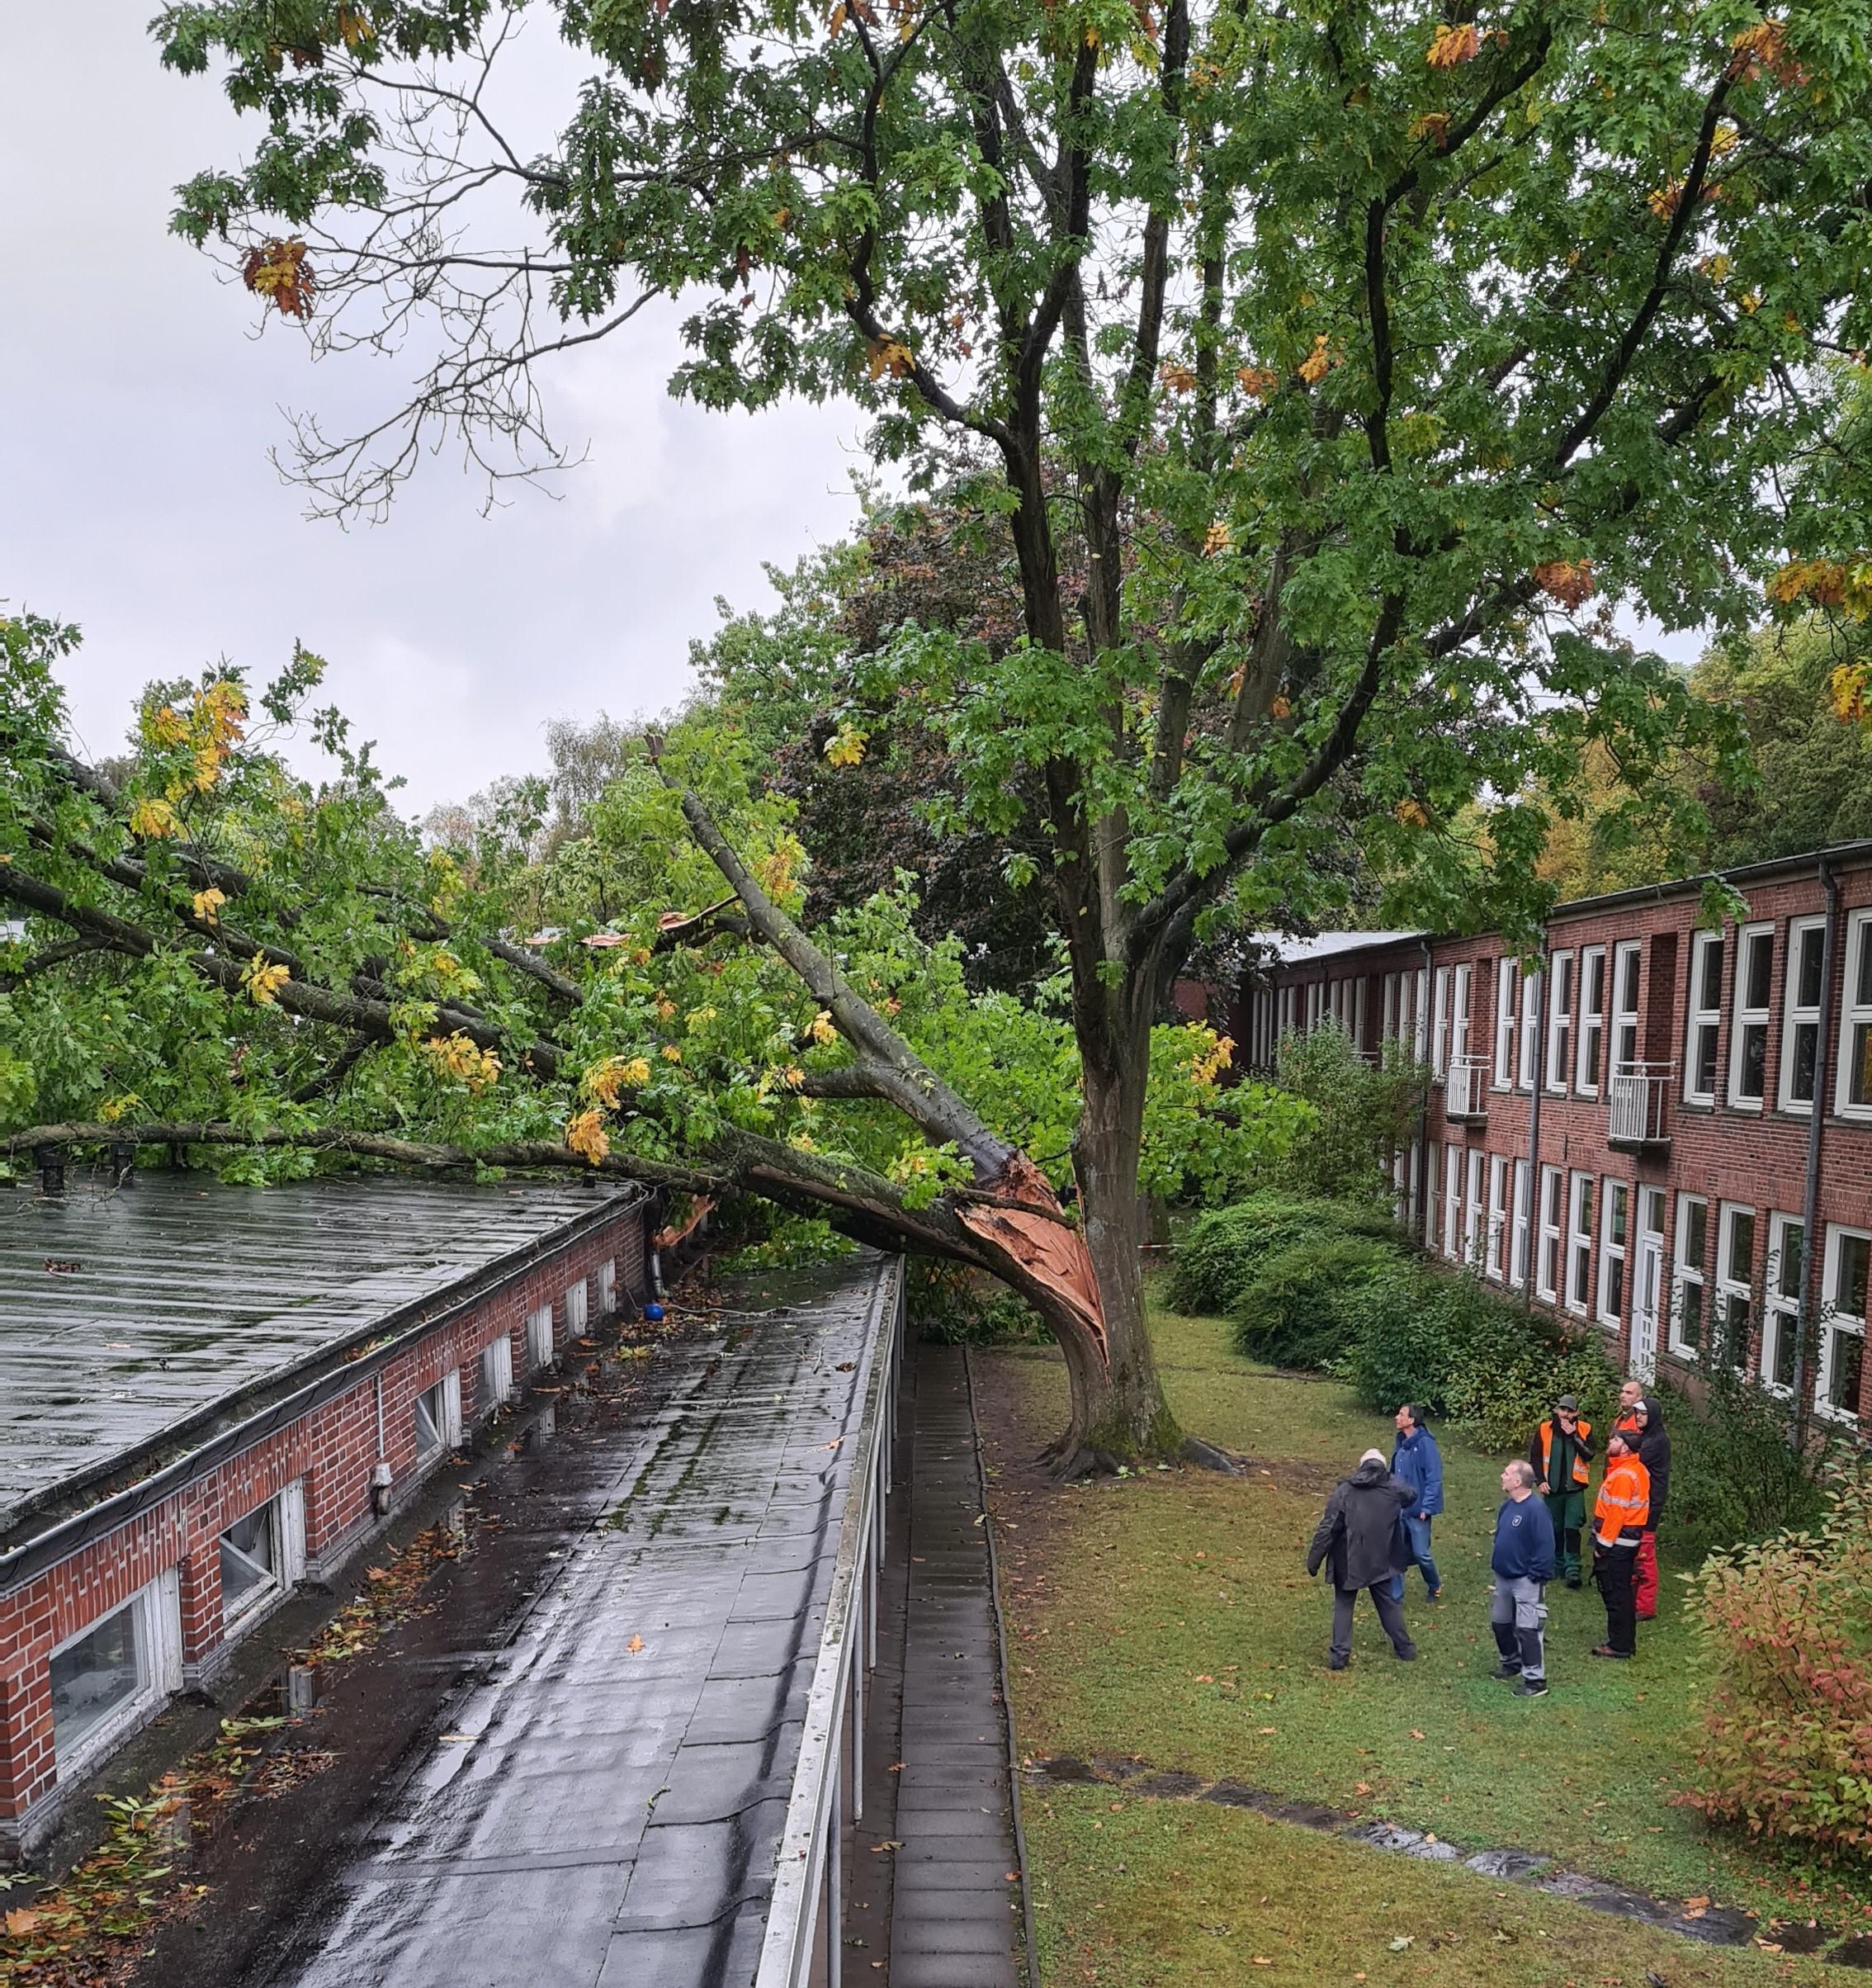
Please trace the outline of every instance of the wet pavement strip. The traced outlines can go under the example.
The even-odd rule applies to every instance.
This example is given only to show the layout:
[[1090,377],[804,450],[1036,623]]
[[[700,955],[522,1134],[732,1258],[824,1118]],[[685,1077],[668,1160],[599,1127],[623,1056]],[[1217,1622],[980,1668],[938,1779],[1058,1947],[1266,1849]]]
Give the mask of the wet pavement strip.
[[914,1426],[903,1448],[910,1456],[908,1574],[897,1791],[887,1977],[891,1988],[1022,1988],[1022,1892],[1000,1645],[967,1370],[960,1348],[926,1345],[914,1348]]
[[1022,1768],[1029,1786],[1038,1789],[1084,1786],[1120,1787],[1133,1798],[1204,1801],[1224,1806],[1250,1809],[1273,1819],[1342,1838],[1371,1848],[1462,1867],[1489,1879],[1511,1882],[1605,1914],[1633,1920],[1708,1945],[1743,1948],[1764,1940],[1782,1952],[1809,1953],[1848,1968],[1872,1968],[1872,1940],[1856,1936],[1842,1939],[1814,1924],[1765,1924],[1747,1912],[1712,1905],[1669,1900],[1562,1867],[1545,1855],[1515,1848],[1490,1848],[1469,1853],[1427,1833],[1321,1805],[1291,1800],[1239,1782],[1158,1768],[1132,1758],[1101,1756],[1090,1760],[1062,1756],[1028,1758]]
[[851,1446],[886,1284],[882,1259],[835,1273],[759,1283],[783,1302],[726,1316],[714,1337],[659,1351],[650,1384],[632,1401],[565,1397],[509,1470],[496,1466],[466,1493],[461,1556],[441,1575],[424,1613],[337,1672],[302,1740],[339,1760],[272,1799],[234,1803],[218,1834],[193,1848],[189,1874],[212,1888],[194,1915],[161,1929],[137,1988],[476,1988],[476,1984],[707,1985],[751,1980],[838,1541]]

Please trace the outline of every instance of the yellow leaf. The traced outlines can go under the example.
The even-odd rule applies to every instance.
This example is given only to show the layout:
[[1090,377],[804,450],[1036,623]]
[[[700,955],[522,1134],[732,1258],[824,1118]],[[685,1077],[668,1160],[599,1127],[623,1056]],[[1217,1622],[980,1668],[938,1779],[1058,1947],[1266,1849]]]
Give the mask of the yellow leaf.
[[829,1011],[821,1010],[815,1015],[809,1028],[809,1032],[814,1042],[821,1044],[830,1044],[837,1039],[837,1030]]
[[290,969],[283,964],[268,962],[263,955],[257,954],[248,959],[242,970],[241,982],[249,996],[256,1005],[273,1005],[279,992],[291,978]]
[[634,1654],[641,1653],[646,1648],[641,1635],[634,1633],[628,1640],[625,1647],[627,1653]]
[[5,1928],[10,1936],[23,1938],[31,1934],[40,1924],[40,1915],[28,1907],[9,1910],[5,1915]]
[[219,911],[226,901],[225,894],[216,888],[211,887],[194,894],[193,902],[194,915],[197,920],[210,924],[217,923]]
[[915,356],[910,348],[895,338],[885,337],[872,340],[868,348],[869,377],[873,382],[887,373],[892,378],[907,377],[915,371]]
[[1316,385],[1325,376],[1331,362],[1328,352],[1328,339],[1325,334],[1316,336],[1312,349],[1298,369],[1301,378],[1310,386]]
[[595,1166],[609,1156],[610,1143],[598,1113],[594,1108],[577,1115],[568,1124],[565,1134],[565,1144]]
[[1434,69],[1448,69],[1474,60],[1481,50],[1479,30],[1473,21],[1453,25],[1439,25],[1426,57],[1427,64]]
[[175,836],[182,833],[182,824],[173,807],[168,801],[151,797],[139,801],[131,812],[129,825],[131,833],[141,839],[150,840]]
[[858,765],[865,757],[868,738],[867,732],[848,723],[842,724],[824,748],[824,756],[830,765],[841,768]]
[[674,1063],[679,1063],[682,1059],[682,1053],[679,1047],[672,1044],[667,1044],[662,1046],[660,1053],[666,1061]]

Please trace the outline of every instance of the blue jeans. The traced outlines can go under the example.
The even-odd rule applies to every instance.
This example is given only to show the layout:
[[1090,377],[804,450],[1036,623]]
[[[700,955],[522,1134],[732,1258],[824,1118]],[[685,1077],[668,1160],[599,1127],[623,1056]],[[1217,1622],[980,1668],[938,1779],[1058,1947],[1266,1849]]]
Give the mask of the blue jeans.
[[1399,1522],[1404,1531],[1407,1558],[1406,1568],[1392,1575],[1392,1594],[1401,1599],[1404,1590],[1404,1576],[1412,1564],[1421,1571],[1427,1590],[1434,1595],[1440,1588],[1441,1581],[1431,1553],[1431,1531],[1433,1519],[1405,1515]]

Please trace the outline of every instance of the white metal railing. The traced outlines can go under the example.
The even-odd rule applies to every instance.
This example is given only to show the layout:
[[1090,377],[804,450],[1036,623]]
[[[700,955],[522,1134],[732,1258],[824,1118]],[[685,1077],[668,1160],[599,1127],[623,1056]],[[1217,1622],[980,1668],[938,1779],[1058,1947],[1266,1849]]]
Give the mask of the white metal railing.
[[1450,1119],[1469,1119],[1486,1116],[1489,1059],[1481,1055],[1464,1054],[1451,1058],[1448,1068],[1445,1092],[1445,1114]]
[[1660,1143],[1667,1138],[1666,1115],[1668,1096],[1676,1068],[1675,1063],[1640,1062],[1616,1065],[1608,1079],[1608,1137],[1610,1141],[1631,1144]]
[[[861,1396],[863,1402],[820,1647],[807,1697],[799,1757],[776,1859],[775,1878],[754,1988],[802,1988],[811,1980],[841,1988],[843,1894],[842,1804],[849,1758],[853,1820],[863,1819],[864,1683],[877,1659],[878,1577],[885,1538],[904,1319],[903,1265],[900,1257],[880,1271]],[[818,1952],[821,1919],[828,1929],[823,1953]]]

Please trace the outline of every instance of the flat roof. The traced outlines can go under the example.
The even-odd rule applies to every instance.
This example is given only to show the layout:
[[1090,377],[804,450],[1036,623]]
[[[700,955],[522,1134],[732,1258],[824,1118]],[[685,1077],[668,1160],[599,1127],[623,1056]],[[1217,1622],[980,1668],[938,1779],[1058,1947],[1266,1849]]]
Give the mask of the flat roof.
[[123,1189],[75,1184],[63,1195],[0,1191],[0,1544],[32,1513],[224,1422],[226,1412],[262,1399],[389,1326],[419,1323],[425,1308],[519,1268],[560,1236],[641,1193],[633,1184],[449,1184],[377,1175],[337,1176],[259,1189],[229,1186],[197,1174],[139,1171]]
[[1302,965],[1317,962],[1348,952],[1419,940],[1432,935],[1422,930],[1388,930],[1368,931],[1327,930],[1308,937],[1293,937],[1274,934],[1255,934],[1255,941],[1269,953],[1274,963],[1282,965]]

